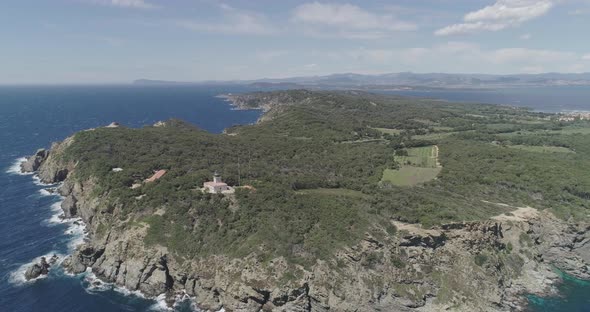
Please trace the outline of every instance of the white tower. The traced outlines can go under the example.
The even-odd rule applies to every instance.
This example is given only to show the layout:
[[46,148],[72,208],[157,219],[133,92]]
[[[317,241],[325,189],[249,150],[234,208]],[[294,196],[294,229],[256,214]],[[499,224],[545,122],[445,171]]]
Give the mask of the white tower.
[[222,183],[221,177],[216,171],[214,174],[213,182],[216,183]]

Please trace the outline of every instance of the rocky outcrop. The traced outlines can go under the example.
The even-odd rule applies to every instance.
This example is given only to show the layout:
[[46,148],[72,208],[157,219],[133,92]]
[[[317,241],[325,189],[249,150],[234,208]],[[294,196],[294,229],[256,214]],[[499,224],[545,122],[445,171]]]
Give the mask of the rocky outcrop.
[[[552,271],[551,264],[577,277],[588,278],[590,258],[590,228],[586,225],[569,223],[557,218],[547,211],[528,210],[528,215],[516,213],[486,221],[454,223],[426,230],[414,225],[394,223],[399,229],[395,236],[383,230],[381,235],[368,234],[357,245],[340,249],[333,258],[304,267],[279,258],[262,263],[254,254],[240,259],[234,259],[219,255],[188,259],[178,259],[163,246],[147,246],[144,242],[148,226],[129,226],[119,212],[123,209],[114,202],[103,200],[95,192],[95,182],[92,178],[82,181],[74,179],[75,164],[57,156],[69,142],[56,145],[37,169],[44,182],[64,181],[58,192],[65,197],[62,207],[66,217],[81,217],[88,227],[91,242],[80,246],[63,263],[67,271],[77,274],[90,269],[99,279],[133,290],[138,290],[149,296],[164,294],[171,300],[179,293],[187,293],[203,310],[250,311],[416,311],[504,311],[525,309],[522,294],[531,293],[543,295],[552,293],[553,285],[559,281],[559,275]],[[43,266],[30,268],[29,276],[42,275]]]
[[61,204],[61,207],[64,213],[64,217],[67,218],[72,218],[77,216],[77,211],[76,202],[77,202],[76,198],[72,195],[65,197]]
[[66,162],[61,156],[63,152],[73,141],[73,137],[70,137],[59,143],[53,143],[50,150],[40,149],[32,156],[28,157],[26,161],[21,164],[21,171],[26,172],[36,172],[40,178],[41,182],[50,184],[64,181],[70,172],[74,169],[75,165],[73,162]]
[[49,151],[48,151],[44,149],[39,149],[35,154],[35,155],[28,157],[26,161],[21,164],[21,171],[23,172],[27,172],[29,173],[37,171],[42,163],[46,160],[49,155]]
[[58,259],[57,255],[53,255],[47,263],[47,261],[45,257],[41,257],[40,262],[34,264],[27,268],[25,272],[25,279],[28,280],[34,279],[39,277],[43,275],[47,275],[49,273],[50,267],[56,263]]
[[87,268],[92,266],[96,261],[104,252],[104,248],[96,248],[91,245],[83,244],[78,246],[74,253],[70,256],[69,256],[64,260],[63,265],[67,271],[71,273],[76,274],[84,272]]

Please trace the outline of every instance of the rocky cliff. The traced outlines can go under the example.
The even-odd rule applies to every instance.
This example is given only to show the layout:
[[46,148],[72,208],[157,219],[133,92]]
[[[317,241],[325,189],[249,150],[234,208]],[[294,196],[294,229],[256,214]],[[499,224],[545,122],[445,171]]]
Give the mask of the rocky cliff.
[[63,264],[71,273],[81,273],[89,269],[101,279],[153,297],[165,293],[171,303],[178,294],[186,293],[202,308],[207,310],[246,311],[418,311],[507,311],[524,309],[523,293],[552,294],[560,276],[552,270],[552,265],[577,277],[590,278],[590,226],[558,219],[549,212],[526,207],[514,208],[514,212],[478,222],[452,223],[426,230],[418,225],[389,221],[398,230],[394,233],[385,228],[378,228],[354,246],[341,249],[328,261],[318,261],[310,267],[293,264],[283,258],[263,260],[254,255],[239,259],[216,255],[192,259],[179,258],[161,246],[147,246],[144,241],[148,225],[128,226],[129,220],[121,214],[122,206],[109,198],[109,191],[98,190],[93,177],[82,180],[76,177],[76,161],[65,161],[64,152],[74,139],[69,138],[62,142],[54,144],[50,151],[39,151],[21,166],[24,171],[36,171],[42,181],[48,183],[63,182],[58,192],[65,198],[62,204],[65,217],[81,217],[88,226],[90,241],[77,248]]

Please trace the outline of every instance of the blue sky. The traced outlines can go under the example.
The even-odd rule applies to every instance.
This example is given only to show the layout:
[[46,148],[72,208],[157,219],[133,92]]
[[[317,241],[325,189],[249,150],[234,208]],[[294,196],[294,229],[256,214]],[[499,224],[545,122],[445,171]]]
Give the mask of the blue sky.
[[272,78],[351,72],[361,73],[416,72],[485,73],[590,72],[590,0],[444,0],[354,1],[234,0],[4,0],[0,5],[0,84],[36,83],[119,83],[141,78],[187,81]]

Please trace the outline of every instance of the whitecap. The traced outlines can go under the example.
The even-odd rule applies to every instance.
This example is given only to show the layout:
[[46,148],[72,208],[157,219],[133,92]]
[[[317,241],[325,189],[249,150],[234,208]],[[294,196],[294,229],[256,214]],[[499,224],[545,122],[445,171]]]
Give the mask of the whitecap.
[[[39,189],[39,192],[41,196],[61,196],[53,189],[53,190],[50,188],[46,189]],[[53,191],[50,191],[51,190]]]
[[21,164],[27,160],[27,158],[25,157],[21,157],[17,159],[16,159],[12,165],[6,170],[6,173],[20,175],[31,175],[34,173],[26,172],[21,172]]
[[161,294],[155,298],[156,302],[151,306],[150,306],[148,310],[153,311],[173,311],[173,308],[168,307],[167,303],[166,302],[166,294]]
[[118,286],[113,283],[104,282],[100,279],[93,273],[91,268],[87,268],[84,279],[89,285],[85,287],[85,291],[90,294],[97,293],[95,292],[111,291],[111,290],[119,293],[125,296],[133,296],[145,299],[146,298],[139,290],[133,291],[128,289],[122,286]]
[[80,217],[76,219],[68,219],[67,221],[70,225],[64,234],[70,235],[72,238],[68,244],[69,251],[73,251],[79,245],[83,243],[87,237],[86,229],[86,225]]
[[63,201],[64,200],[60,200],[60,201],[53,203],[50,207],[50,209],[53,213],[51,217],[46,221],[45,222],[46,224],[51,226],[54,225],[68,223],[69,221],[68,219],[64,219],[63,216],[63,210],[61,209],[61,205]]
[[33,179],[34,184],[35,184],[39,186],[58,186],[61,184],[59,183],[48,183],[42,182],[39,176],[34,174]]
[[32,260],[28,263],[23,264],[17,269],[11,273],[9,278],[9,282],[15,285],[22,285],[26,283],[31,283],[37,280],[42,279],[47,277],[47,275],[40,275],[39,277],[27,281],[25,277],[25,273],[28,268],[32,265],[40,262],[42,257],[45,257],[47,261],[55,254],[58,258],[56,263],[52,264],[50,270],[54,267],[58,267],[62,262],[65,256],[54,251],[53,251],[41,256],[40,256]]

